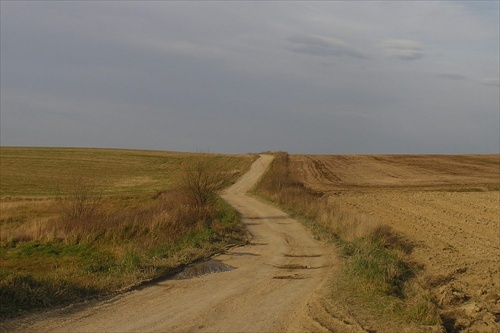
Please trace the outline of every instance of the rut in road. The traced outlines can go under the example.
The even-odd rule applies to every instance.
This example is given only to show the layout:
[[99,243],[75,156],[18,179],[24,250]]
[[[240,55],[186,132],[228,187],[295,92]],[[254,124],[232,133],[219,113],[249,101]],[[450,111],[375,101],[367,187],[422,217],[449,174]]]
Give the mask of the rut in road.
[[332,316],[332,309],[323,305],[321,296],[337,260],[330,247],[315,240],[304,226],[280,210],[247,194],[266,170],[274,157],[263,154],[240,179],[223,193],[222,197],[238,210],[252,238],[250,244],[232,249],[225,253],[211,258],[234,268],[230,271],[205,275],[197,278],[164,280],[144,289],[132,291],[101,303],[75,311],[58,311],[25,319],[11,327],[18,331],[55,332],[211,332],[263,332],[347,330],[351,332],[364,331],[354,322],[347,319],[340,320]]

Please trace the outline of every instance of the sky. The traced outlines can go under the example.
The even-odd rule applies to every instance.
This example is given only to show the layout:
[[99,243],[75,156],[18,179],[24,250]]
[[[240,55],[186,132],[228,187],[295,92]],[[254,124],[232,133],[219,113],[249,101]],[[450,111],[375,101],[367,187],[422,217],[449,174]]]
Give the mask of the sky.
[[0,5],[0,146],[40,146],[126,148],[196,152],[243,153],[267,151],[284,151],[300,154],[474,154],[500,153],[499,1],[333,1],[329,2],[243,1],[2,1]]

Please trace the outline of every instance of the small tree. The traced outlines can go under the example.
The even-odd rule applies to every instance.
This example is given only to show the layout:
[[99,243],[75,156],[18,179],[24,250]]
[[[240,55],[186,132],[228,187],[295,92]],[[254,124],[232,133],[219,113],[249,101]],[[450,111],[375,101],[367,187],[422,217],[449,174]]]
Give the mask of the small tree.
[[233,173],[229,171],[234,163],[230,162],[223,165],[220,161],[213,157],[207,156],[189,163],[184,169],[183,175],[181,177],[181,187],[186,195],[198,206],[204,206],[216,198],[217,193],[227,185],[228,185],[233,175]]

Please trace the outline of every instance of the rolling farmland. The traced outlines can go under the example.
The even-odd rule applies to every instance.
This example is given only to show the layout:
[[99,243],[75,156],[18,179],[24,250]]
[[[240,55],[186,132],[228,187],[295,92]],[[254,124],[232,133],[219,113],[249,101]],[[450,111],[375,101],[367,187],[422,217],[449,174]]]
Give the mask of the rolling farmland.
[[499,328],[498,320],[500,312],[500,194],[500,155],[438,156],[319,156],[291,155],[291,167],[297,177],[313,190],[329,195],[330,200],[341,207],[374,218],[391,227],[410,241],[413,246],[411,257],[422,269],[422,284],[431,289],[442,314],[443,319],[449,330],[492,331]]

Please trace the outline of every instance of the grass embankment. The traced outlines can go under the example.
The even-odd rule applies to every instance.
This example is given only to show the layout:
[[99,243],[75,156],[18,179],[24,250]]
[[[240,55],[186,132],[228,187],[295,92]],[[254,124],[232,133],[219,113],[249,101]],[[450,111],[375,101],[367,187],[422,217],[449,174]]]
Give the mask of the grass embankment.
[[340,282],[349,296],[353,296],[374,314],[392,320],[410,321],[420,325],[440,325],[440,318],[428,292],[424,291],[414,280],[415,270],[406,259],[411,246],[389,229],[372,218],[341,209],[335,205],[334,199],[324,196],[305,187],[294,174],[289,165],[288,153],[278,153],[256,190],[259,194],[280,205],[307,224],[315,233],[335,243],[341,250],[344,259],[344,278]]
[[[1,190],[0,297],[1,317],[11,316],[26,310],[68,303],[98,295],[107,294],[171,272],[177,268],[221,250],[228,245],[245,242],[245,233],[234,210],[214,194],[218,188],[231,182],[247,169],[253,160],[253,156],[234,156],[133,151],[81,149],[53,149],[1,148]],[[205,201],[199,202],[196,185],[204,192]],[[220,182],[206,189],[207,182]],[[139,177],[147,177],[148,183],[138,181]],[[198,175],[197,181],[187,181]]]

